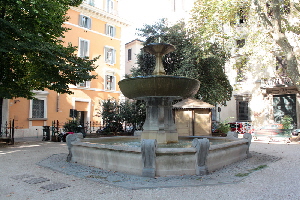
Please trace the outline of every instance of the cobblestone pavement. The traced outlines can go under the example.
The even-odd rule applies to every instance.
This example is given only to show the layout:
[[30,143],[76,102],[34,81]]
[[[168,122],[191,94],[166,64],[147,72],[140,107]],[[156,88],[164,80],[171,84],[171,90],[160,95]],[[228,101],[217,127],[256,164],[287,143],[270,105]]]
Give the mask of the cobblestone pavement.
[[40,141],[37,139],[32,138],[29,140],[17,140],[16,145],[10,146],[5,145],[0,147],[0,199],[11,199],[18,200],[28,199],[32,200],[47,199],[81,199],[91,200],[99,199],[192,199],[300,199],[300,192],[298,188],[298,184],[300,176],[298,172],[300,161],[300,157],[299,153],[300,147],[299,143],[292,143],[260,141],[254,141],[251,145],[252,158],[233,164],[206,176],[183,176],[150,178],[140,177],[113,172],[103,171],[99,169],[65,162],[67,151],[67,147],[65,143],[59,143]]

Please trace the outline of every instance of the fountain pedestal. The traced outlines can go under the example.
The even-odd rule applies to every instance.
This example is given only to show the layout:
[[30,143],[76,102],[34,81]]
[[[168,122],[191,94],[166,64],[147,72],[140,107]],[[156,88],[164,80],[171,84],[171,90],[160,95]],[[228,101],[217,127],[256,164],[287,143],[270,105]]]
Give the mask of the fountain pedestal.
[[172,111],[172,102],[177,98],[173,97],[146,97],[140,98],[146,102],[146,120],[143,126],[143,131],[140,139],[156,139],[158,143],[173,143],[178,142],[178,135],[175,124]]

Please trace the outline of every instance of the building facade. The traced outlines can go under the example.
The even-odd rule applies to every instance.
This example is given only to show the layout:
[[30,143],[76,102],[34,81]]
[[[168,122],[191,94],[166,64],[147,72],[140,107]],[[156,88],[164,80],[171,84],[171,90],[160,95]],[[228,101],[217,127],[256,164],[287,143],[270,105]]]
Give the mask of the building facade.
[[[247,30],[255,30],[245,19],[241,18],[237,20],[235,30],[231,30],[233,35],[232,44],[231,58],[227,63],[225,67],[226,72],[233,88],[233,95],[230,101],[225,103],[228,105],[222,107],[220,115],[220,121],[237,122],[250,122],[254,129],[258,130],[265,126],[269,126],[273,124],[281,124],[284,116],[288,116],[292,118],[292,128],[300,128],[300,97],[299,92],[295,86],[286,74],[287,64],[287,56],[275,42],[270,38],[263,34],[248,33]],[[291,45],[293,46],[296,56],[300,57],[300,48],[299,37],[295,35],[287,35]],[[227,26],[227,30],[231,31]]]
[[138,39],[136,39],[132,41],[125,44],[125,74],[130,75],[131,73],[131,71],[129,71],[133,68],[137,68],[138,67],[137,60],[137,56],[140,52],[143,47],[143,41]]
[[87,0],[77,7],[71,7],[67,14],[71,18],[63,25],[71,29],[66,33],[63,39],[66,46],[70,43],[74,46],[78,46],[78,56],[92,59],[100,55],[100,57],[96,62],[97,69],[91,73],[98,76],[96,79],[73,85],[68,85],[74,94],[60,94],[51,90],[39,91],[34,91],[36,99],[28,100],[23,98],[11,99],[4,99],[2,110],[2,124],[10,120],[14,119],[15,123],[15,137],[21,137],[38,136],[42,134],[43,126],[51,126],[53,121],[65,122],[72,118],[76,118],[82,126],[86,126],[86,122],[91,121],[96,121],[100,122],[101,118],[97,115],[100,107],[99,103],[103,100],[110,98],[118,99],[121,93],[118,87],[118,81],[124,76],[125,66],[123,61],[125,56],[124,48],[125,44],[121,38],[122,32],[129,24],[123,19],[118,16],[118,0]]

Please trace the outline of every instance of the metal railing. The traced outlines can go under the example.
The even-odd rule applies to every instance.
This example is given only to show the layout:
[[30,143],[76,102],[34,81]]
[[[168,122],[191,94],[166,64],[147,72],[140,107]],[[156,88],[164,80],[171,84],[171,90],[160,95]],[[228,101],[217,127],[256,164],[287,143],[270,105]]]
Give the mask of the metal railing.
[[6,121],[4,125],[1,125],[0,130],[0,141],[5,141],[5,142],[10,144],[14,144],[14,131],[15,127],[14,126],[14,120],[10,120],[12,121]]
[[283,76],[281,77],[272,77],[267,79],[265,78],[266,79],[261,79],[261,85],[264,87],[272,87],[280,85],[292,86],[293,84],[290,78],[289,77],[285,77]]

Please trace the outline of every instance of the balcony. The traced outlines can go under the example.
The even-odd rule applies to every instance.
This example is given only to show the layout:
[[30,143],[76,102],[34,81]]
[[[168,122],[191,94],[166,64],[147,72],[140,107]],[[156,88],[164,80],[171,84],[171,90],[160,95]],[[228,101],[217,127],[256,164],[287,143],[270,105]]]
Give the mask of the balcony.
[[262,78],[261,81],[261,88],[265,88],[282,87],[286,87],[293,86],[293,84],[290,78],[288,77],[281,76],[281,77]]

